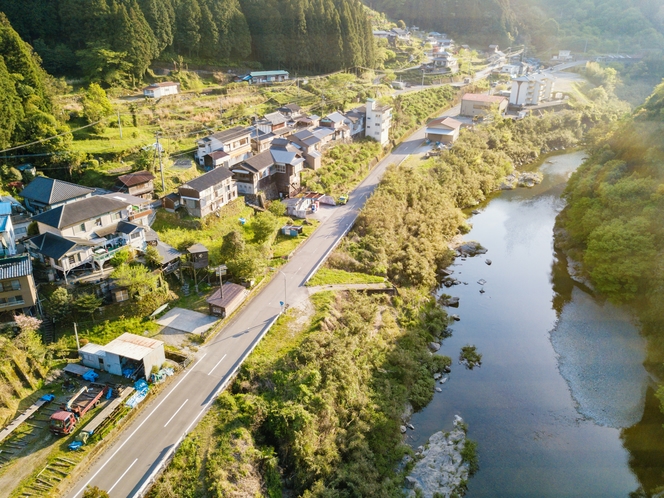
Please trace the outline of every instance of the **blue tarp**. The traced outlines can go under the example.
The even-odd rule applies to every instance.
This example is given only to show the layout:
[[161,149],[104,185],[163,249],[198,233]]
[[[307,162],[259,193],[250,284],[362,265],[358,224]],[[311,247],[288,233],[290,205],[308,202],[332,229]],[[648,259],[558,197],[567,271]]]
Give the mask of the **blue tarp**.
[[92,370],[90,370],[84,374],[83,373],[82,378],[87,381],[94,382],[99,376],[99,374],[98,374]]
[[56,397],[52,394],[45,394],[47,395],[43,395],[40,399],[45,401],[50,402],[54,400],[55,398]]

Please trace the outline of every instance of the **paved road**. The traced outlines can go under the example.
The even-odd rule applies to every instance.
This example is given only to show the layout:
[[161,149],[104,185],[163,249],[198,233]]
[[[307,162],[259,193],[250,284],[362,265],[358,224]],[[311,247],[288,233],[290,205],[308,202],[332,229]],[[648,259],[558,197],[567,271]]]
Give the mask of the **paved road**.
[[[260,339],[266,329],[278,316],[281,310],[280,302],[287,298],[290,305],[308,297],[305,281],[352,225],[365,201],[373,192],[388,165],[398,164],[420,149],[424,136],[423,128],[413,134],[373,169],[367,177],[351,194],[348,204],[334,208],[333,214],[301,245],[288,263],[282,267],[279,274],[214,338],[197,352],[196,358],[189,368],[146,407],[134,421],[125,428],[112,445],[103,452],[66,495],[71,498],[80,497],[88,484],[107,490],[112,498],[134,496],[141,488],[154,470],[184,434],[188,433],[200,419],[230,378],[233,372]],[[453,110],[443,115],[455,114]]]

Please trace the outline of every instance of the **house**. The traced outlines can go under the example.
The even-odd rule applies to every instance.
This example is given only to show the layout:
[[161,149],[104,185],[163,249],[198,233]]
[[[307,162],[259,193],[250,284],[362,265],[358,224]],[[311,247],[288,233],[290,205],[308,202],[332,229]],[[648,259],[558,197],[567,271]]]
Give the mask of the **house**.
[[555,79],[552,75],[544,73],[532,73],[530,74],[521,76],[512,80],[512,85],[509,100],[510,105],[518,106],[527,105],[537,105],[544,101],[551,100],[553,95]]
[[11,311],[19,311],[26,314],[30,314],[31,309],[37,302],[37,294],[32,272],[32,265],[29,255],[21,255],[0,259],[0,312]]
[[40,234],[25,241],[29,252],[66,277],[72,270],[88,265],[101,270],[105,262],[121,249],[127,246],[140,251],[145,249],[145,232],[152,211],[148,200],[120,193],[95,196],[49,210],[33,217]]
[[265,115],[263,119],[259,120],[254,123],[254,127],[259,130],[265,133],[277,132],[278,129],[286,128],[288,119],[285,115],[279,112],[273,112]]
[[10,195],[6,195],[4,196],[0,196],[0,203],[5,203],[9,204],[9,209],[5,207],[4,212],[10,211],[11,224],[13,228],[15,242],[19,242],[27,237],[27,229],[32,221],[31,215],[22,204]]
[[251,131],[251,140],[252,150],[253,154],[257,154],[265,150],[269,149],[273,140],[279,136],[275,133],[262,131],[254,126],[250,127]]
[[229,155],[224,163],[227,167],[231,166],[245,159],[251,155],[251,130],[241,126],[237,126],[220,132],[215,133],[197,141],[198,150],[197,155],[200,167],[205,165],[205,155],[217,151],[222,151]]
[[405,41],[410,41],[411,36],[411,32],[409,30],[400,28],[394,28],[390,31],[395,34],[398,40]]
[[320,122],[320,117],[312,114],[307,116],[303,115],[295,119],[295,127],[318,127]]
[[284,70],[273,70],[271,71],[257,71],[251,72],[241,77],[236,78],[236,81],[246,81],[252,84],[258,84],[282,82],[289,79],[289,72]]
[[306,166],[314,170],[318,169],[321,165],[322,151],[322,140],[309,129],[304,129],[290,136],[289,138],[291,142],[300,147],[302,151]]
[[433,68],[437,70],[445,70],[453,74],[459,71],[458,59],[445,50],[433,56]]
[[75,202],[90,197],[96,189],[85,187],[59,180],[38,176],[23,189],[20,195],[23,197],[26,208],[33,213],[39,213],[68,203]]
[[503,114],[507,107],[508,103],[508,99],[501,96],[481,94],[472,94],[468,93],[462,96],[460,115],[470,117],[483,116],[488,114],[496,107],[501,114]]
[[350,137],[350,128],[346,122],[347,120],[345,116],[339,112],[333,112],[320,120],[320,127],[331,128],[334,132],[332,140],[344,140]]
[[216,211],[237,197],[238,190],[233,179],[233,175],[227,167],[219,167],[182,185],[177,189],[181,199],[181,205],[185,207],[189,215],[202,218]]
[[313,129],[312,133],[321,140],[321,148],[324,148],[334,140],[335,130],[329,127],[322,127],[320,126]]
[[298,118],[304,115],[300,106],[296,104],[292,103],[291,104],[287,104],[277,109],[278,113],[279,112],[289,119],[294,121]]
[[574,60],[574,56],[572,55],[570,50],[559,50],[559,51],[558,55],[554,55],[551,59],[554,61],[561,62],[567,62],[572,61]]
[[166,362],[165,356],[164,343],[158,340],[129,333],[125,333],[104,346],[88,343],[78,351],[83,365],[110,373],[117,376],[126,375],[134,378],[139,377],[149,378],[154,366],[158,369]]
[[16,238],[12,218],[12,205],[8,202],[0,202],[0,257],[12,256],[16,254]]
[[435,119],[429,122],[426,127],[425,137],[432,142],[437,142],[447,144],[452,144],[458,137],[462,124],[461,122],[450,117],[444,117],[446,118]]
[[281,197],[290,197],[300,188],[300,173],[305,165],[301,150],[290,143],[285,139],[280,138],[274,140],[270,149],[248,159],[232,168],[233,176],[237,184],[238,193],[246,195],[256,195],[263,192],[269,200]]
[[360,106],[349,111],[345,113],[346,122],[349,127],[350,131],[350,135],[352,139],[356,139],[363,138],[365,133],[366,113],[366,106]]
[[520,75],[522,67],[518,65],[514,64],[507,64],[502,66],[499,70],[499,74],[508,76],[512,78]]
[[227,282],[221,288],[216,290],[206,301],[209,306],[209,313],[224,318],[228,316],[242,304],[246,298],[249,292],[244,286],[238,284]]
[[287,212],[288,216],[299,218],[306,219],[307,215],[312,209],[313,200],[310,198],[305,196],[286,200]]
[[152,199],[154,191],[154,184],[153,182],[155,178],[153,174],[146,170],[142,170],[137,172],[127,174],[118,177],[114,189],[115,191],[129,194],[133,196],[139,197],[150,200]]
[[391,126],[392,112],[392,107],[388,105],[380,105],[373,99],[368,99],[366,106],[366,128],[365,135],[377,141],[384,147],[389,144],[389,131]]
[[143,95],[148,98],[160,98],[165,96],[170,95],[178,94],[180,89],[180,84],[176,82],[160,82],[151,84],[143,89]]
[[229,159],[229,154],[228,154],[222,150],[217,150],[205,155],[203,158],[203,166],[205,171],[209,171],[221,167],[227,167],[228,157]]
[[170,193],[162,198],[162,205],[166,211],[171,212],[175,212],[180,206],[180,201],[181,201],[179,193]]

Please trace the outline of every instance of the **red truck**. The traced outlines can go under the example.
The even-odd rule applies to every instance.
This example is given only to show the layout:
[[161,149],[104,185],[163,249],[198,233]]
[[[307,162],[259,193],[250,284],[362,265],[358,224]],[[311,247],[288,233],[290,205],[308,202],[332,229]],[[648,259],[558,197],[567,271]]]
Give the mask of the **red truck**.
[[89,410],[98,405],[101,399],[108,391],[108,386],[94,383],[82,388],[64,405],[62,405],[60,410],[52,414],[50,418],[50,431],[57,435],[66,435],[71,433],[78,422]]

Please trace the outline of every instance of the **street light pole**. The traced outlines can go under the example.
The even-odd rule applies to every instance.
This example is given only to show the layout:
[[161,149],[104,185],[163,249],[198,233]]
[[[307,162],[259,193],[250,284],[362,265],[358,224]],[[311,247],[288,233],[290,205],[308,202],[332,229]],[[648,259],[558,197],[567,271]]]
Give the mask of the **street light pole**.
[[280,269],[272,267],[268,267],[269,270],[273,270],[279,272],[284,278],[284,296],[283,307],[285,308],[287,305],[287,280],[286,276]]

